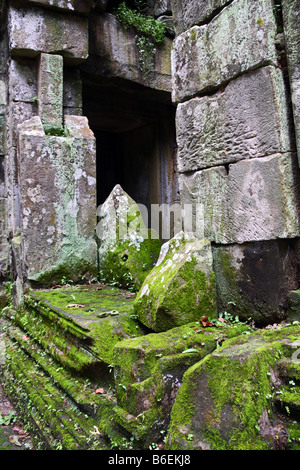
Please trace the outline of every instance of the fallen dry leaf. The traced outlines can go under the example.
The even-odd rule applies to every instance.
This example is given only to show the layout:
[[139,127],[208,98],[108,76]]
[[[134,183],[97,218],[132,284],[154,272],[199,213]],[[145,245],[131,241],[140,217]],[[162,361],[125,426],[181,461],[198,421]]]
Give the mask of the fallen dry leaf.
[[86,306],[82,304],[69,304],[65,307],[68,308],[83,308]]
[[96,389],[95,393],[98,394],[103,394],[104,393],[104,389],[103,388],[100,388]]

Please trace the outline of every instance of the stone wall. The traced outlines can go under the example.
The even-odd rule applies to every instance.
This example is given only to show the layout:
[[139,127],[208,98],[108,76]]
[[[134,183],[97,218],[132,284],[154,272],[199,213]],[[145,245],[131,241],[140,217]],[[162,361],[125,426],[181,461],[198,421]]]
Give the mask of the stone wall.
[[299,173],[293,128],[297,125],[298,101],[294,92],[293,106],[295,121],[291,116],[289,76],[292,90],[297,88],[297,74],[299,25],[295,21],[297,11],[294,2],[283,1],[284,20],[289,68],[285,67],[281,14],[280,8],[270,0],[257,2],[242,0],[205,2],[173,0],[172,5],[175,18],[176,35],[172,52],[172,68],[173,80],[172,97],[177,106],[176,119],[179,181],[182,201],[202,207],[204,234],[213,244],[219,303],[219,309],[238,314],[245,320],[250,317],[259,321],[285,318],[288,291],[295,286],[296,264],[291,268],[290,256],[297,257],[290,244],[299,237]]

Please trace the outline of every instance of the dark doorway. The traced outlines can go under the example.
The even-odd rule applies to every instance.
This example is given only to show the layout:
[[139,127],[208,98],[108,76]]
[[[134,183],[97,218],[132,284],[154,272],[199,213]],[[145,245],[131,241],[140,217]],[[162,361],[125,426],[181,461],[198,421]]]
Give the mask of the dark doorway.
[[103,79],[96,83],[83,80],[83,113],[89,118],[89,124],[95,135],[97,146],[97,191],[98,205],[103,203],[115,185],[119,183],[128,194],[138,203],[144,204],[149,210],[151,204],[172,204],[178,201],[178,193],[175,162],[176,158],[175,117],[175,110],[169,93],[156,91],[133,83],[121,80]]

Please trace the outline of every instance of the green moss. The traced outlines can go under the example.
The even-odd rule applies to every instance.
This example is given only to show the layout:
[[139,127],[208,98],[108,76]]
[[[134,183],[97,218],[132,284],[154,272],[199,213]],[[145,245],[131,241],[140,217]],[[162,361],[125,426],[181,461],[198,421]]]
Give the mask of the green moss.
[[158,258],[161,246],[160,241],[156,239],[146,238],[136,244],[129,240],[120,241],[115,248],[107,253],[106,256],[100,259],[100,278],[102,282],[110,285],[114,285],[119,287],[136,291],[140,288],[144,280],[151,270]]

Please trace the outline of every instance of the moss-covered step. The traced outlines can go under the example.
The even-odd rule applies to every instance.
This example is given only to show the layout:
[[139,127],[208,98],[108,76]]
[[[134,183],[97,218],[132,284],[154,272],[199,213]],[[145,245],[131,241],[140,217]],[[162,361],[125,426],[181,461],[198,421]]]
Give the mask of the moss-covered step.
[[[39,341],[43,343],[45,348],[49,350],[50,344],[56,340],[55,332],[57,332],[56,348],[52,347],[54,355],[57,347],[59,352],[55,359],[60,359],[64,356],[70,357],[73,351],[77,356],[83,367],[93,366],[97,363],[112,364],[113,357],[112,352],[114,345],[118,342],[131,337],[140,336],[146,334],[146,328],[142,326],[135,316],[132,309],[135,294],[115,287],[97,284],[81,286],[66,286],[55,289],[45,290],[35,290],[26,295],[26,310],[30,309],[30,315],[15,312],[14,317],[24,329],[31,322],[31,332],[35,327],[37,322],[43,322],[44,327],[48,329],[48,338],[42,333],[40,327],[35,329],[35,335],[40,337]],[[26,325],[24,325],[24,314],[26,318]],[[82,357],[78,357],[81,351]],[[33,320],[34,315],[38,318]]]
[[14,400],[17,407],[26,421],[31,421],[39,428],[41,433],[40,437],[47,448],[56,449],[61,448],[70,450],[94,448],[107,449],[107,444],[102,434],[96,436],[90,432],[95,430],[94,426],[98,423],[91,417],[80,411],[64,392],[54,385],[50,377],[15,344],[11,340],[6,340],[6,363],[3,373],[4,385],[10,395]]
[[226,339],[249,331],[249,327],[244,324],[237,325],[221,324],[215,327],[204,327],[198,322],[191,323],[160,333],[151,333],[146,336],[127,340],[118,343],[114,348],[115,384],[118,407],[116,409],[116,418],[121,426],[148,445],[154,442],[159,442],[167,428],[172,407],[178,390],[181,385],[184,372],[193,364],[212,352]]
[[[289,447],[286,425],[275,412],[273,405],[273,396],[275,391],[277,363],[284,357],[288,357],[288,351],[292,356],[293,346],[300,333],[300,325],[289,325],[285,327],[258,330],[248,335],[243,335],[224,341],[221,347],[188,369],[185,373],[172,410],[166,448],[173,450],[177,449],[254,450],[285,449]],[[298,420],[296,432],[300,425]]]

